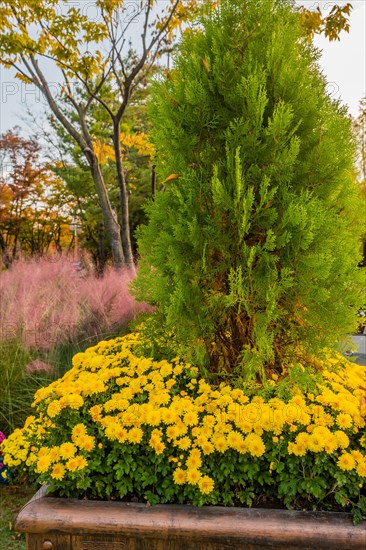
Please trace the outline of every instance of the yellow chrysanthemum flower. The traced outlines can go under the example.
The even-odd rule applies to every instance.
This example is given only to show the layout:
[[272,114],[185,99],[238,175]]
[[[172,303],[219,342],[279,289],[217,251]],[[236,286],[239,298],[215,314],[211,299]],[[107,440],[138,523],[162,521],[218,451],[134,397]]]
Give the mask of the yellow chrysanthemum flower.
[[136,444],[140,443],[143,437],[143,432],[141,428],[135,427],[128,432],[127,437],[128,441],[134,444]]
[[75,457],[71,458],[66,462],[66,467],[69,471],[74,472],[78,469],[78,463]]
[[152,445],[157,455],[158,455],[162,454],[165,448],[166,448],[165,444],[161,441],[157,441]]
[[63,396],[59,401],[61,407],[66,408],[64,407],[69,407],[72,409],[79,409],[83,406],[84,402],[84,400],[81,395],[75,393],[71,393],[71,394]]
[[100,420],[101,419],[101,415],[102,407],[99,405],[94,405],[96,406],[92,406],[89,410],[89,412],[93,421],[95,422]]
[[263,455],[265,451],[265,446],[260,436],[256,434],[248,434],[245,439],[245,442],[248,449],[248,452],[253,456],[258,457]]
[[60,456],[64,459],[68,459],[72,457],[76,454],[76,447],[73,443],[69,442],[66,442],[61,444],[59,448]]
[[358,465],[357,466],[356,471],[359,476],[364,477],[366,478],[366,459],[365,459],[361,461],[360,461]]
[[244,440],[243,436],[239,433],[234,431],[230,431],[227,435],[227,442],[228,446],[229,446],[235,450],[238,450],[243,448],[243,444]]
[[339,447],[344,449],[348,447],[349,445],[349,439],[347,435],[343,431],[337,430],[338,431],[334,432],[334,436],[335,436]]
[[54,446],[54,447],[51,448],[49,452],[49,455],[51,462],[55,462],[59,460],[60,456],[60,452],[59,447]]
[[189,437],[187,436],[185,436],[175,440],[174,443],[175,446],[183,450],[186,450],[190,448],[192,443]]
[[356,464],[356,462],[351,453],[343,453],[340,457],[337,462],[337,465],[343,470],[351,470],[355,468]]
[[193,469],[188,469],[186,473],[186,477],[187,483],[193,485],[197,485],[201,477],[201,474],[198,469],[195,469],[191,468]]
[[186,483],[187,478],[186,471],[180,468],[178,468],[174,471],[173,475],[174,483],[178,485],[182,485],[182,484]]
[[352,423],[353,424],[351,415],[343,413],[339,413],[336,418],[336,422],[339,427],[343,429],[348,429],[352,427]]
[[72,438],[77,438],[86,434],[87,433],[87,429],[85,425],[86,424],[80,423],[76,425],[75,425],[72,430]]
[[214,480],[208,476],[206,475],[204,476],[203,476],[199,479],[198,484],[199,489],[202,494],[208,494],[212,492],[214,488]]
[[105,431],[106,437],[112,441],[118,439],[120,430],[121,430],[121,425],[117,422],[112,420],[108,422],[105,428]]
[[212,454],[215,450],[215,448],[213,444],[208,441],[203,443],[202,442],[201,449],[202,447],[202,452],[206,455]]
[[363,462],[361,461],[366,460],[366,456],[364,456],[361,452],[357,450],[355,450],[351,451],[351,453],[354,458],[357,462]]
[[194,411],[190,411],[186,413],[183,418],[184,423],[188,426],[194,426],[198,424],[198,416],[196,412]]
[[289,442],[288,445],[288,450],[289,454],[293,454],[297,456],[304,456],[306,453],[306,448],[304,444],[298,442],[292,443],[294,442]]
[[77,469],[80,470],[86,467],[87,465],[87,461],[84,456],[79,455],[75,457],[77,464]]
[[325,449],[324,448],[324,438],[323,438],[315,432],[313,432],[309,437],[307,447],[310,451],[315,452],[320,452]]
[[219,433],[217,434],[216,434],[212,437],[211,441],[214,446],[216,450],[222,453],[226,451],[228,449],[228,445],[227,440],[224,435],[223,435]]
[[202,463],[200,452],[196,450],[192,450],[189,455],[186,461],[186,466],[190,469],[197,469],[201,467]]
[[51,464],[51,460],[49,456],[47,455],[43,456],[41,456],[38,461],[36,467],[36,472],[38,473],[42,473],[46,472],[49,468]]
[[77,438],[75,442],[79,448],[88,452],[90,452],[95,446],[95,438],[92,436],[85,434],[87,435],[82,435]]
[[54,465],[52,470],[51,472],[51,476],[53,479],[62,480],[65,474],[66,470],[64,465],[60,463],[58,463]]
[[47,409],[47,413],[50,418],[55,418],[61,411],[61,406],[59,401],[58,400],[54,400],[48,405]]

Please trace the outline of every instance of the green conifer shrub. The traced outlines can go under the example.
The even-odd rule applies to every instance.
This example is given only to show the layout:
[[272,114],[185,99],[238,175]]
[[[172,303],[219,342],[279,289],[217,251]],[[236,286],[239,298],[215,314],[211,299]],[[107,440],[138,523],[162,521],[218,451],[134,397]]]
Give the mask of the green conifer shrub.
[[165,330],[172,331],[186,356],[213,372],[233,373],[240,377],[281,373],[286,365],[304,353],[308,357],[324,348],[337,346],[345,334],[354,331],[357,311],[362,302],[362,273],[358,267],[361,229],[357,211],[359,196],[354,173],[355,144],[347,111],[327,93],[326,81],[317,64],[318,52],[303,38],[296,7],[291,0],[221,0],[219,8],[205,15],[197,29],[189,32],[183,40],[173,68],[155,87],[151,103],[159,181],[166,181],[165,188],[148,207],[149,224],[140,228],[138,238],[141,261],[135,288],[137,297],[156,305]]

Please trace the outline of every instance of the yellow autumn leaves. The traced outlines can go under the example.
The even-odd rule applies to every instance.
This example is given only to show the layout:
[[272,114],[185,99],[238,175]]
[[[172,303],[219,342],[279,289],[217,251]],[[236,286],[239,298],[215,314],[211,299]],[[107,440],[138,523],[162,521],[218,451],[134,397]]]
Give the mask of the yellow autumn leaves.
[[[143,132],[137,133],[126,132],[120,132],[120,140],[122,147],[123,154],[126,156],[126,152],[130,149],[135,149],[139,155],[153,157],[155,151],[153,146],[149,139],[148,135]],[[108,162],[108,160],[115,161],[115,151],[113,147],[107,143],[103,142],[100,140],[95,140],[93,143],[94,152],[98,159],[99,163],[103,165]]]

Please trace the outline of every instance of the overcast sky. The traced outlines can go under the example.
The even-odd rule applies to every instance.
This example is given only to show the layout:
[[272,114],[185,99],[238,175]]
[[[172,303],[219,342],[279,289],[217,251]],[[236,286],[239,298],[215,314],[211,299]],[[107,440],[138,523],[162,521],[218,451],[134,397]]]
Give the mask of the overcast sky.
[[[366,0],[350,0],[353,6],[353,10],[350,19],[350,30],[349,34],[342,32],[340,36],[340,41],[335,41],[329,42],[324,36],[315,36],[314,44],[322,50],[322,55],[320,63],[328,82],[328,89],[332,90],[336,98],[341,98],[342,102],[348,106],[350,112],[353,116],[357,116],[358,112],[358,107],[360,99],[366,95]],[[333,5],[336,2],[320,2],[320,6],[326,8]],[[314,2],[309,1],[308,4],[314,5]],[[337,2],[337,4],[344,4],[344,2]]]
[[[350,23],[350,33],[341,32],[341,41],[331,42],[321,36],[315,37],[315,45],[322,50],[322,56],[320,61],[321,67],[329,83],[328,90],[348,106],[350,112],[353,116],[357,116],[359,102],[362,97],[366,95],[366,38],[365,34],[366,22],[366,0],[350,0],[354,8],[351,14]],[[0,134],[18,124],[29,134],[30,129],[22,120],[26,115],[26,105],[35,113],[39,113],[40,117],[47,111],[44,100],[35,91],[33,86],[24,84],[14,79],[14,71],[5,69],[0,66]],[[312,9],[319,4],[323,12],[329,11],[335,3],[343,5],[344,1],[332,2],[328,1],[318,2],[311,0],[298,0],[298,2]]]

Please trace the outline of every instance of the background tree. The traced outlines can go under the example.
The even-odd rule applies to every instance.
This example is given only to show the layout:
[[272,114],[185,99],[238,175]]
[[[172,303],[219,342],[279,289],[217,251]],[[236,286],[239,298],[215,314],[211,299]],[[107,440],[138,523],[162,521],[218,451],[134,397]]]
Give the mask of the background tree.
[[151,102],[154,141],[157,151],[159,179],[167,181],[166,188],[148,208],[149,224],[141,229],[139,241],[142,260],[135,287],[138,296],[159,307],[166,329],[173,331],[186,353],[216,372],[233,372],[241,376],[280,374],[289,361],[310,361],[311,353],[336,344],[356,327],[356,312],[362,301],[362,277],[358,267],[360,242],[359,197],[355,176],[355,145],[347,112],[326,93],[326,83],[316,63],[319,54],[303,36],[298,14],[291,1],[275,0],[223,0],[219,9],[202,20],[202,30],[191,32],[183,42],[173,70],[161,84],[157,84]]
[[300,18],[306,35],[311,39],[316,34],[323,34],[331,41],[340,40],[340,34],[342,31],[349,32],[350,28],[349,23],[349,17],[353,8],[351,3],[348,3],[342,6],[333,3],[328,15],[324,15],[318,5],[312,10],[302,6],[300,10]]
[[[93,13],[81,4],[60,3],[56,0],[45,2],[30,2],[22,0],[3,0],[0,10],[0,60],[6,66],[15,68],[20,79],[35,85],[45,97],[54,116],[74,139],[85,156],[90,169],[109,238],[115,267],[126,264],[133,268],[133,258],[129,225],[129,213],[128,194],[123,164],[120,139],[121,125],[127,106],[140,84],[150,72],[159,56],[171,48],[175,29],[195,15],[200,0],[172,0],[163,11],[158,11],[159,3],[155,0],[146,0],[132,5],[121,0],[96,0]],[[91,108],[97,102],[108,114],[110,127],[109,132],[112,137],[119,188],[120,212],[120,223],[110,201],[88,122],[88,116]],[[41,64],[42,60],[53,64],[53,81],[57,75],[61,85],[55,94]],[[132,28],[136,32],[140,28],[140,45],[133,51],[129,34]],[[60,107],[60,98],[69,102],[70,117]],[[106,100],[105,87],[113,81],[113,94]],[[131,6],[136,9],[131,15]]]
[[[49,125],[42,125],[29,113],[31,126],[37,125],[40,129],[40,137],[45,138],[48,143],[52,143],[49,152],[50,158],[60,158],[55,164],[55,170],[62,178],[78,203],[77,215],[80,219],[83,230],[81,241],[82,246],[91,252],[95,264],[99,272],[103,272],[103,264],[111,256],[108,235],[104,240],[104,226],[91,175],[84,155],[73,139],[53,116],[49,120],[54,133],[50,132]],[[120,136],[121,150],[129,199],[129,222],[133,252],[136,256],[136,244],[133,235],[137,226],[145,220],[143,205],[146,198],[151,195],[151,158],[153,150],[148,137],[150,126],[147,114],[146,99],[149,92],[148,80],[135,94],[126,110]],[[109,126],[105,111],[97,104],[91,108],[89,118],[90,131],[93,136],[93,144],[107,189],[110,202],[120,215],[117,174],[112,137],[109,133]]]
[[7,268],[20,254],[34,256],[41,256],[47,253],[52,246],[59,254],[62,250],[63,240],[69,234],[67,224],[72,200],[65,187],[64,182],[51,171],[45,163],[40,161],[40,148],[34,139],[27,139],[20,137],[18,131],[11,130],[0,136],[0,162],[1,166],[0,183],[0,246],[4,264]]

